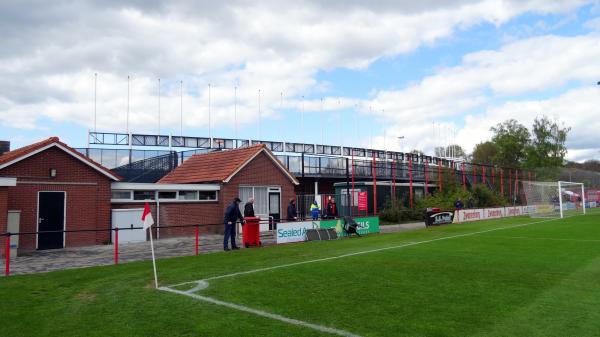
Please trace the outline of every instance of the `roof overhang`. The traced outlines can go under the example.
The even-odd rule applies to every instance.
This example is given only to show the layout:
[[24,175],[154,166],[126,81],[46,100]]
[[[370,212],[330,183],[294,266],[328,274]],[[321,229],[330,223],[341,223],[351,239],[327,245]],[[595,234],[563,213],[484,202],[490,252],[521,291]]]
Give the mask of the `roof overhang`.
[[255,158],[261,153],[265,153],[270,160],[291,180],[294,185],[299,185],[299,182],[272,153],[263,147],[260,151],[258,151],[244,163],[241,165],[231,174],[225,179],[222,181],[227,184],[231,179],[245,167]]
[[220,191],[220,184],[179,184],[157,183],[140,183],[118,182],[114,182],[110,184],[112,190],[142,190],[165,191],[172,191],[176,190],[181,191]]
[[32,156],[47,150],[53,147],[57,147],[73,157],[97,171],[111,179],[117,181],[121,180],[110,171],[104,169],[85,159],[82,154],[80,155],[72,152],[76,150],[69,149],[59,143],[54,142],[35,150],[18,157],[6,163],[0,165],[0,169],[3,169],[14,164]]
[[16,186],[17,179],[15,178],[0,177],[0,187],[9,187]]

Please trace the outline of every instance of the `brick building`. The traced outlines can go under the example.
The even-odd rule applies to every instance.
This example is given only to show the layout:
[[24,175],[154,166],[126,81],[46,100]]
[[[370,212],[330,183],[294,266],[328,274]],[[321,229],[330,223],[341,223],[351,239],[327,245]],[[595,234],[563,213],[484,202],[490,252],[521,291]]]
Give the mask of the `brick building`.
[[[135,183],[121,182],[119,176],[53,137],[37,143],[0,155],[0,232],[34,232],[31,234],[11,237],[11,245],[18,244],[19,250],[49,249],[110,243],[114,240],[109,228],[130,228],[119,236],[120,241],[145,241],[148,234],[142,230],[130,230],[141,225],[141,211],[146,201],[150,204],[156,224],[162,226],[192,225],[199,224],[215,226],[201,230],[217,232],[222,230],[223,211],[235,196],[244,199],[254,196],[256,214],[266,219],[270,217],[276,220],[287,217],[286,208],[288,200],[295,197],[294,188],[299,182],[263,144],[234,150],[194,155],[157,183]],[[193,234],[194,227],[161,228],[155,235],[162,237]],[[81,229],[100,230],[74,233],[65,231]],[[58,231],[49,233],[34,233],[42,231]]]
[[[195,227],[168,227],[173,226],[202,224],[209,225],[200,228],[201,232],[222,232],[223,213],[235,197],[240,197],[244,202],[250,197],[255,197],[255,213],[265,220],[271,217],[275,220],[287,218],[287,202],[295,196],[294,188],[299,182],[263,144],[238,149],[194,155],[156,183],[138,183],[112,182],[112,191],[113,227],[127,228],[131,222],[139,221],[143,205],[148,202],[152,211],[153,217],[161,228],[155,233],[160,238],[174,236],[193,235]],[[132,241],[146,240],[146,235],[140,231]],[[269,224],[261,224],[262,230],[269,230]]]
[[[116,174],[81,154],[60,141],[57,137],[53,137],[0,155],[0,232],[12,231],[25,232],[73,230],[80,229],[110,229],[110,183],[120,179]],[[99,244],[109,240],[111,234],[107,232],[53,233],[22,235],[13,238],[21,250],[47,249]]]

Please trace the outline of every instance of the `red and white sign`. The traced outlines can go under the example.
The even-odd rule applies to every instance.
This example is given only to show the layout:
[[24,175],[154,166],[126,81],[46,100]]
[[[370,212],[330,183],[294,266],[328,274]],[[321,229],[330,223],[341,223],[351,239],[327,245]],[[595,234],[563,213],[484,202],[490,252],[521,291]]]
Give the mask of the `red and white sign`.
[[367,192],[359,192],[358,195],[358,210],[365,211],[369,210],[368,209],[368,201]]
[[486,219],[490,219],[501,218],[505,216],[505,208],[487,208],[489,209],[484,209]]
[[516,206],[514,207],[500,207],[494,208],[472,209],[464,209],[456,211],[456,214],[454,218],[455,223],[474,221],[489,219],[494,219],[506,217],[518,216],[526,214],[530,211],[527,206]]

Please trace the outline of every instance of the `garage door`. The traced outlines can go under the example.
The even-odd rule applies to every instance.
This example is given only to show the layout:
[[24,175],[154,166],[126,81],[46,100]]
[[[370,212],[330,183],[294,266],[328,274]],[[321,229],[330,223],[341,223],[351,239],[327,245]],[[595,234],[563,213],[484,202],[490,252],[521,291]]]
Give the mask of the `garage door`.
[[[119,228],[119,243],[136,242],[141,242],[146,241],[146,232],[141,228],[143,224],[141,219],[143,210],[142,208],[139,209],[112,209],[112,222],[113,228]],[[112,233],[112,242],[114,242],[114,230]],[[133,227],[141,227],[138,229],[130,229]]]

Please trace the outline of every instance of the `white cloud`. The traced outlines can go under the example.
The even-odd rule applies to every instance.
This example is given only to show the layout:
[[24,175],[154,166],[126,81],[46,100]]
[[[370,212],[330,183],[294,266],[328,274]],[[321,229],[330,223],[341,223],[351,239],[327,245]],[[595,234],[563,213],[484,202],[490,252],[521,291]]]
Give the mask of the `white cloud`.
[[[257,90],[262,89],[266,117],[276,118],[281,92],[297,106],[298,97],[323,86],[313,78],[317,71],[336,67],[363,68],[378,58],[409,52],[424,44],[430,45],[460,29],[464,29],[482,22],[490,22],[498,25],[524,12],[561,13],[575,9],[587,1],[506,1],[494,0],[449,2],[432,0],[413,2],[379,1],[365,3],[361,1],[314,1],[293,3],[236,1],[203,3],[178,1],[163,2],[39,2],[34,5],[11,1],[0,4],[0,33],[4,38],[0,58],[0,119],[3,126],[22,128],[40,127],[40,121],[47,118],[57,121],[70,121],[92,128],[93,95],[92,84],[94,71],[99,73],[98,128],[106,130],[124,130],[125,77],[132,74],[131,127],[141,132],[154,129],[156,122],[156,78],[162,78],[164,87],[162,128],[178,129],[178,80],[183,79],[185,87],[184,108],[187,127],[204,127],[207,122],[207,83],[213,83],[213,109],[219,118],[214,123],[231,124],[233,117],[233,86],[237,84],[240,124],[255,120],[257,115]],[[422,99],[410,102],[402,110],[406,114],[431,112],[435,115],[445,115],[449,102],[463,109],[479,106],[486,98],[482,96],[467,97],[479,84],[453,83],[452,88],[444,87],[447,83],[432,78],[422,82],[430,90],[412,89]],[[380,93],[380,100],[402,100],[408,93]],[[457,99],[450,99],[434,90],[452,90]],[[438,101],[429,112],[424,101]],[[467,64],[480,62],[474,54]],[[501,83],[497,83],[499,93],[504,90]],[[455,76],[463,80],[465,74]]]
[[[521,40],[507,44],[498,50],[490,50],[467,54],[460,65],[439,70],[436,74],[425,78],[419,82],[402,90],[378,92],[370,104],[378,107],[377,111],[386,110],[381,116],[394,123],[398,134],[414,133],[414,124],[431,125],[432,120],[441,123],[465,125],[458,133],[457,140],[467,151],[471,151],[474,145],[489,138],[489,127],[510,118],[515,118],[529,127],[538,113],[556,117],[573,127],[568,144],[569,148],[580,150],[599,147],[592,139],[590,131],[598,128],[598,108],[600,101],[600,91],[595,85],[600,73],[600,65],[596,60],[600,59],[600,36],[592,35],[572,37],[544,36]],[[445,140],[425,141],[433,137],[426,127],[412,142],[412,146],[432,152],[433,144],[445,144]],[[568,89],[578,87],[555,98],[523,101],[522,95],[545,95],[549,90],[563,92]],[[478,114],[483,109],[485,114]]]

